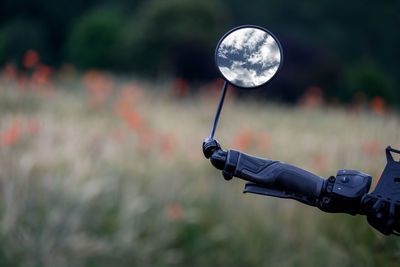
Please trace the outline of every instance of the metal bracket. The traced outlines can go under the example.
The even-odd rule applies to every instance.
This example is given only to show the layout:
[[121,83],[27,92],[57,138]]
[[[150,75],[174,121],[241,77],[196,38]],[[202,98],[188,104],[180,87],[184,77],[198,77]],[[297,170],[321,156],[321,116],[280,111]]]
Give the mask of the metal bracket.
[[369,224],[384,234],[388,235],[393,233],[394,234],[399,235],[400,231],[400,162],[393,159],[392,153],[400,154],[400,150],[393,149],[389,145],[386,149],[387,164],[379,180],[375,189],[372,193],[365,195],[362,200],[362,207],[363,213],[367,215],[367,219]]

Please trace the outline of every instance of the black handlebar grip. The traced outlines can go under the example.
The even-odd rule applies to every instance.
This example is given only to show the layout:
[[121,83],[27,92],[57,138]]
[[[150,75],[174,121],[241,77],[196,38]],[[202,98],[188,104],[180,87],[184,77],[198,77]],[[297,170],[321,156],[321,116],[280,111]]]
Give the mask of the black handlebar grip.
[[256,183],[262,186],[269,187],[286,191],[304,196],[308,196],[317,198],[321,195],[324,179],[300,168],[278,161],[255,157],[235,150],[228,150],[227,160],[223,171],[224,177],[228,179],[233,176]]

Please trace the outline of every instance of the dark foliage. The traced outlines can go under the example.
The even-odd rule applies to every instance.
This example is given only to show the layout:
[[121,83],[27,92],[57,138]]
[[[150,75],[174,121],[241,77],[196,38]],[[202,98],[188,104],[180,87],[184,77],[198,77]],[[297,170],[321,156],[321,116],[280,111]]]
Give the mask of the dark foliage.
[[395,89],[399,83],[400,72],[394,59],[399,57],[400,36],[396,33],[400,18],[397,13],[400,3],[395,1],[324,1],[312,0],[304,2],[291,0],[274,2],[255,0],[246,1],[232,0],[216,0],[198,1],[190,0],[112,1],[108,0],[90,1],[67,0],[51,1],[3,0],[0,4],[0,65],[10,62],[19,63],[26,49],[35,49],[40,53],[42,62],[56,66],[66,62],[73,63],[80,69],[99,68],[150,76],[156,75],[177,76],[190,80],[204,80],[216,77],[213,61],[213,50],[220,36],[231,27],[243,24],[257,24],[268,28],[281,39],[285,55],[285,64],[278,81],[274,81],[274,88],[268,94],[287,101],[296,101],[308,86],[320,86],[327,96],[350,102],[355,90],[363,92],[367,98],[382,96],[390,103],[398,103],[399,95]]

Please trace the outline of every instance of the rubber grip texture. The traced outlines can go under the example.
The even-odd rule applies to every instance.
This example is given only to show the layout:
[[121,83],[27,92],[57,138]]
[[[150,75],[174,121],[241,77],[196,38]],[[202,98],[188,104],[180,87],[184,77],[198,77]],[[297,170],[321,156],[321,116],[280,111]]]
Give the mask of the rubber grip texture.
[[235,150],[228,150],[228,153],[238,153],[237,158],[237,163],[233,175],[239,178],[256,183],[262,186],[269,187],[286,191],[304,196],[319,197],[321,193],[324,179],[307,171],[286,163],[252,156]]

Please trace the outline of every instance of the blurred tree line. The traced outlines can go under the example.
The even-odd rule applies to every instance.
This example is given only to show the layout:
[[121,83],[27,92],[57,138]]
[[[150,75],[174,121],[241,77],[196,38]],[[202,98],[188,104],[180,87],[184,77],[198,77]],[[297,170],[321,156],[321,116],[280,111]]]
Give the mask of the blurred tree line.
[[231,27],[246,24],[254,24],[266,27],[276,34],[283,46],[285,63],[282,71],[272,84],[272,95],[287,101],[296,101],[306,88],[312,86],[321,87],[327,96],[349,102],[360,91],[366,100],[379,95],[389,103],[399,103],[397,89],[400,71],[394,59],[399,57],[400,36],[396,33],[400,18],[397,13],[400,7],[399,1],[346,1],[342,0],[330,1],[311,0],[305,1],[288,0],[284,1],[238,0],[150,0],[146,1],[104,0],[93,1],[63,0],[56,1],[2,0],[0,4],[0,66],[10,61],[17,65],[28,48],[38,51],[42,62],[55,66],[70,62],[79,69],[96,68],[147,76],[178,76],[190,80],[205,80],[217,77],[213,60],[215,46],[222,35]]

